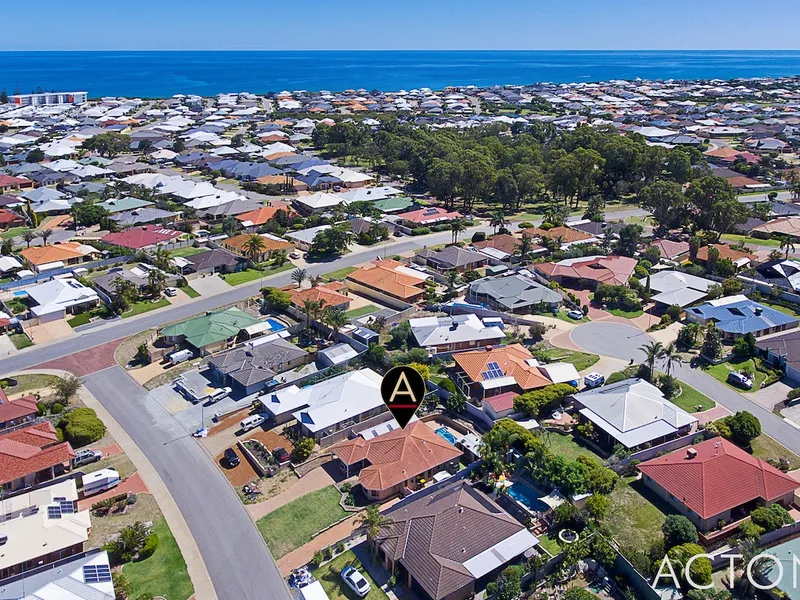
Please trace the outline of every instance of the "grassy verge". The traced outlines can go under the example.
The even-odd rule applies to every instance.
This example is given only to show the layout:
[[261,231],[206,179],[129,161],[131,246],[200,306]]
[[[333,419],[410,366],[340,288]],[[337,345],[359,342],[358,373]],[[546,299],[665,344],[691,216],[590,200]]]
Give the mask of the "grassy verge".
[[[734,390],[744,393],[750,393],[759,390],[763,381],[765,380],[766,375],[756,369],[755,359],[749,359],[743,360],[735,358],[730,361],[716,365],[707,366],[704,371]],[[726,380],[731,371],[741,371],[748,368],[754,375],[752,388],[748,390],[732,385]]]
[[121,315],[123,319],[164,307],[170,305],[169,301],[165,298],[160,298],[158,301],[154,302],[147,300],[142,301],[132,304],[130,309]]
[[[585,316],[581,319],[574,319],[568,316],[567,317],[568,310],[561,308],[555,316],[559,319],[568,323],[577,324],[590,322],[590,318],[587,316]],[[548,314],[544,316],[549,316]]]
[[13,238],[22,235],[25,231],[29,229],[27,226],[23,226],[19,227],[16,227],[0,232],[0,239],[4,240]]
[[22,374],[14,377],[17,381],[17,385],[5,388],[6,394],[13,394],[35,389],[40,389],[48,387],[53,387],[59,378],[58,376],[41,374]]
[[611,502],[611,509],[605,521],[614,537],[622,546],[643,549],[648,548],[652,542],[662,538],[661,528],[667,515],[652,501],[648,491],[641,482],[622,479],[617,484],[610,496]]
[[587,353],[575,350],[564,349],[556,347],[552,347],[544,351],[537,350],[536,355],[543,355],[548,362],[564,362],[573,364],[576,370],[580,372],[590,367],[599,361],[599,355]]
[[380,309],[373,305],[369,305],[354,309],[346,312],[345,315],[348,319],[353,319],[376,312]]
[[132,598],[161,596],[174,600],[185,600],[194,594],[194,589],[188,574],[186,564],[172,533],[163,518],[154,524],[153,531],[158,535],[159,543],[156,552],[150,557],[141,561],[125,564],[122,571],[129,578]]
[[780,247],[780,240],[772,239],[766,239],[754,238],[749,236],[737,234],[723,234],[721,237],[721,241],[735,244],[741,244],[739,243],[758,245],[768,247]]
[[789,461],[791,470],[800,468],[800,458],[777,441],[765,434],[763,434],[751,441],[751,450],[752,455],[763,460],[786,458]]
[[360,572],[370,584],[371,591],[365,596],[365,600],[384,600],[388,597],[379,587],[352,551],[347,551],[314,571],[313,575],[321,584],[330,600],[354,600],[358,598],[352,590],[342,580],[340,573],[347,566],[352,566]]
[[634,311],[627,311],[620,309],[613,308],[604,309],[610,314],[619,317],[630,319],[636,318],[642,315],[644,311],[641,309]]
[[195,247],[191,246],[187,246],[170,251],[170,254],[174,257],[187,257],[206,252],[208,248]]
[[278,559],[295,549],[309,542],[314,534],[340,520],[348,514],[339,506],[340,493],[331,486],[304,496],[287,504],[258,520],[257,525],[274,557]]
[[[760,303],[790,316],[795,317],[800,316],[800,312],[798,312],[792,308],[776,304],[771,303],[767,300],[761,299]],[[797,307],[800,308],[800,306]]]
[[[715,407],[716,403],[708,397],[687,384],[681,382],[680,385],[682,392],[679,396],[670,400],[674,404],[690,413],[704,411]],[[702,406],[699,411],[695,407]]]
[[200,296],[201,294],[188,285],[185,286],[180,288],[184,293],[191,298],[196,298]]
[[30,339],[27,334],[22,333],[20,334],[9,334],[9,337],[14,345],[18,350],[23,349],[29,347],[33,345],[33,343]]
[[551,432],[546,434],[545,443],[553,454],[569,460],[574,460],[582,454],[595,459],[601,463],[605,460],[587,447],[580,445],[572,435],[563,435]]
[[333,271],[324,275],[323,278],[328,281],[338,280],[342,280],[346,278],[349,274],[357,270],[357,267],[345,267],[340,269]]
[[91,314],[89,312],[85,312],[77,315],[67,320],[67,323],[73,328],[83,325],[88,324],[91,318]]
[[277,273],[288,270],[293,269],[294,265],[289,262],[279,267],[275,267],[265,268],[264,270],[248,269],[239,272],[224,274],[221,276],[229,285],[234,286],[254,281],[263,277],[268,277]]

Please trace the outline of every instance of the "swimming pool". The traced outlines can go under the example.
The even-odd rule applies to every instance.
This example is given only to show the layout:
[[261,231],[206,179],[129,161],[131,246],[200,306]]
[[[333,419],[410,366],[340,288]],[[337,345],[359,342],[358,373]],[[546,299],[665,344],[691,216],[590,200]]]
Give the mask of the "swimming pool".
[[286,329],[287,326],[283,323],[273,318],[269,317],[265,321],[269,323],[271,331],[277,331],[281,330]]
[[454,445],[456,441],[456,437],[447,429],[448,428],[443,426],[436,429],[436,433],[450,443]]
[[548,510],[549,506],[540,500],[541,493],[538,492],[531,487],[521,482],[516,482],[507,488],[507,492],[510,497],[524,505],[532,512],[544,512]]

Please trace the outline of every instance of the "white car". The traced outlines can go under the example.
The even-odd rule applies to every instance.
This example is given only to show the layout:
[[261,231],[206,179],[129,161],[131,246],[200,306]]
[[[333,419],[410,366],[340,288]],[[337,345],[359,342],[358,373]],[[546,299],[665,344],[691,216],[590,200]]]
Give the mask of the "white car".
[[372,589],[369,583],[358,570],[351,566],[346,566],[341,572],[341,576],[349,588],[360,597],[366,597]]
[[173,287],[168,287],[166,288],[165,288],[164,292],[166,296],[172,297],[176,296],[178,292],[177,288]]
[[288,256],[292,259],[298,259],[301,257],[300,253],[296,252],[291,252]]
[[567,313],[567,317],[577,320],[581,320],[584,316],[582,311],[580,310],[572,310]]

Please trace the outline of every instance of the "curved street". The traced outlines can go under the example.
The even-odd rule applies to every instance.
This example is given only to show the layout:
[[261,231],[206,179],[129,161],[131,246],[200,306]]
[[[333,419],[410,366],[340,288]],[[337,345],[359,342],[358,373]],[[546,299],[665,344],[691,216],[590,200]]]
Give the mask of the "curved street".
[[[800,454],[800,432],[784,420],[697,368],[693,368],[688,364],[681,364],[673,367],[672,373],[678,378],[732,412],[748,411],[756,416],[761,423],[763,432],[782,444],[796,454]],[[616,322],[592,322],[578,326],[571,331],[570,337],[573,343],[588,352],[620,359],[627,361],[641,362],[644,356],[640,347],[652,341],[652,337],[634,326]]]

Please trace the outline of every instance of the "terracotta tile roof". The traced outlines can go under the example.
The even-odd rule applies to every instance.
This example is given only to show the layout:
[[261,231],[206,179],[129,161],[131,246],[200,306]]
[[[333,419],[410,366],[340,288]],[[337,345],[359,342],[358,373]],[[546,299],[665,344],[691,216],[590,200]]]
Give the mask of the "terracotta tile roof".
[[361,470],[358,481],[365,489],[383,491],[460,457],[462,452],[433,431],[429,426],[419,420],[402,429],[398,429],[368,440],[361,437],[336,444],[331,450],[346,464],[351,465],[366,459],[370,465]]
[[15,420],[34,416],[38,414],[37,401],[36,397],[32,395],[13,400],[8,400],[4,393],[0,397],[0,423],[3,423]]
[[540,263],[535,265],[535,269],[551,277],[558,276],[595,281],[612,285],[626,285],[633,273],[638,260],[632,258],[612,255],[603,257],[588,257],[576,259],[568,259],[555,263]]
[[414,211],[403,213],[397,216],[406,221],[419,224],[424,224],[455,219],[462,216],[459,212],[455,211],[451,212],[441,208],[428,207]]
[[84,245],[78,242],[63,242],[63,243],[27,248],[18,253],[30,263],[34,265],[39,265],[51,263],[59,261],[67,261],[72,259],[84,257],[86,254],[80,250]]
[[548,238],[554,240],[562,239],[562,243],[573,243],[592,239],[595,237],[577,229],[561,226],[545,230],[535,227],[523,230],[523,236],[531,238]]
[[22,177],[18,177],[2,174],[0,174],[0,187],[6,187],[13,186],[30,184],[31,180]]
[[25,476],[59,464],[65,463],[74,458],[75,453],[68,442],[59,443],[55,430],[49,421],[24,427],[7,433],[0,433],[0,484],[10,482]]
[[375,261],[349,274],[347,279],[354,281],[384,292],[394,297],[402,299],[412,299],[424,292],[424,281],[415,277],[396,271],[396,268],[406,266],[401,263],[391,260]]
[[707,156],[724,159],[733,159],[738,156],[740,152],[730,147],[720,147],[713,150],[706,151],[703,155]]
[[118,246],[134,249],[142,248],[170,241],[181,236],[182,232],[154,225],[145,225],[147,226],[134,227],[122,232],[114,233],[110,233],[101,238],[101,241]]
[[262,225],[274,217],[279,210],[283,210],[287,215],[293,212],[284,205],[282,206],[265,206],[258,209],[237,215],[235,218],[242,222],[249,221],[255,225]]
[[11,223],[24,222],[24,218],[12,211],[5,209],[0,209],[0,223]]
[[[269,237],[262,236],[264,241],[263,252],[264,253],[280,250],[289,250],[294,248],[293,244],[284,240],[276,240]],[[244,253],[244,248],[246,243],[253,234],[240,234],[223,241],[223,245],[240,253]]]
[[800,236],[800,218],[793,216],[788,216],[771,220],[764,224],[754,228],[753,231],[761,232],[770,234],[774,233],[785,234],[797,237]]
[[505,376],[511,376],[524,391],[543,387],[552,383],[549,379],[542,374],[537,367],[528,365],[526,361],[534,357],[522,344],[513,344],[505,347],[496,347],[488,346],[484,349],[455,353],[453,358],[457,364],[474,382],[483,381],[482,373],[488,370],[487,363],[496,362]]
[[732,443],[722,438],[714,438],[689,447],[697,451],[697,455],[690,459],[685,448],[638,465],[641,472],[647,475],[703,519],[710,518],[727,510],[757,499],[773,501],[800,487],[799,482],[763,461],[752,456]]
[[689,250],[689,246],[688,242],[679,242],[668,240],[654,240],[651,244],[652,247],[658,248],[663,258],[672,259],[687,253]]
[[[732,261],[736,261],[743,258],[747,258],[751,261],[755,261],[757,257],[755,255],[745,252],[733,249],[728,244],[712,244],[719,252],[719,257],[722,259],[728,259]],[[698,249],[697,258],[700,261],[707,261],[708,259],[709,246],[705,246]]]
[[[472,243],[477,248],[494,248],[510,255],[519,247],[521,243],[520,240],[512,235],[506,234],[497,234],[481,242]],[[537,249],[540,247],[537,246],[532,249]]]
[[376,541],[387,556],[403,565],[432,599],[439,600],[444,599],[476,579],[463,564],[521,531],[523,526],[480,492],[463,480],[434,492],[417,494],[414,501],[397,505],[384,513],[393,522],[379,533]]
[[338,306],[344,304],[350,305],[351,299],[337,290],[341,287],[336,284],[326,284],[306,289],[290,289],[288,292],[291,298],[292,304],[302,309],[306,300],[318,301],[323,300],[326,306]]

